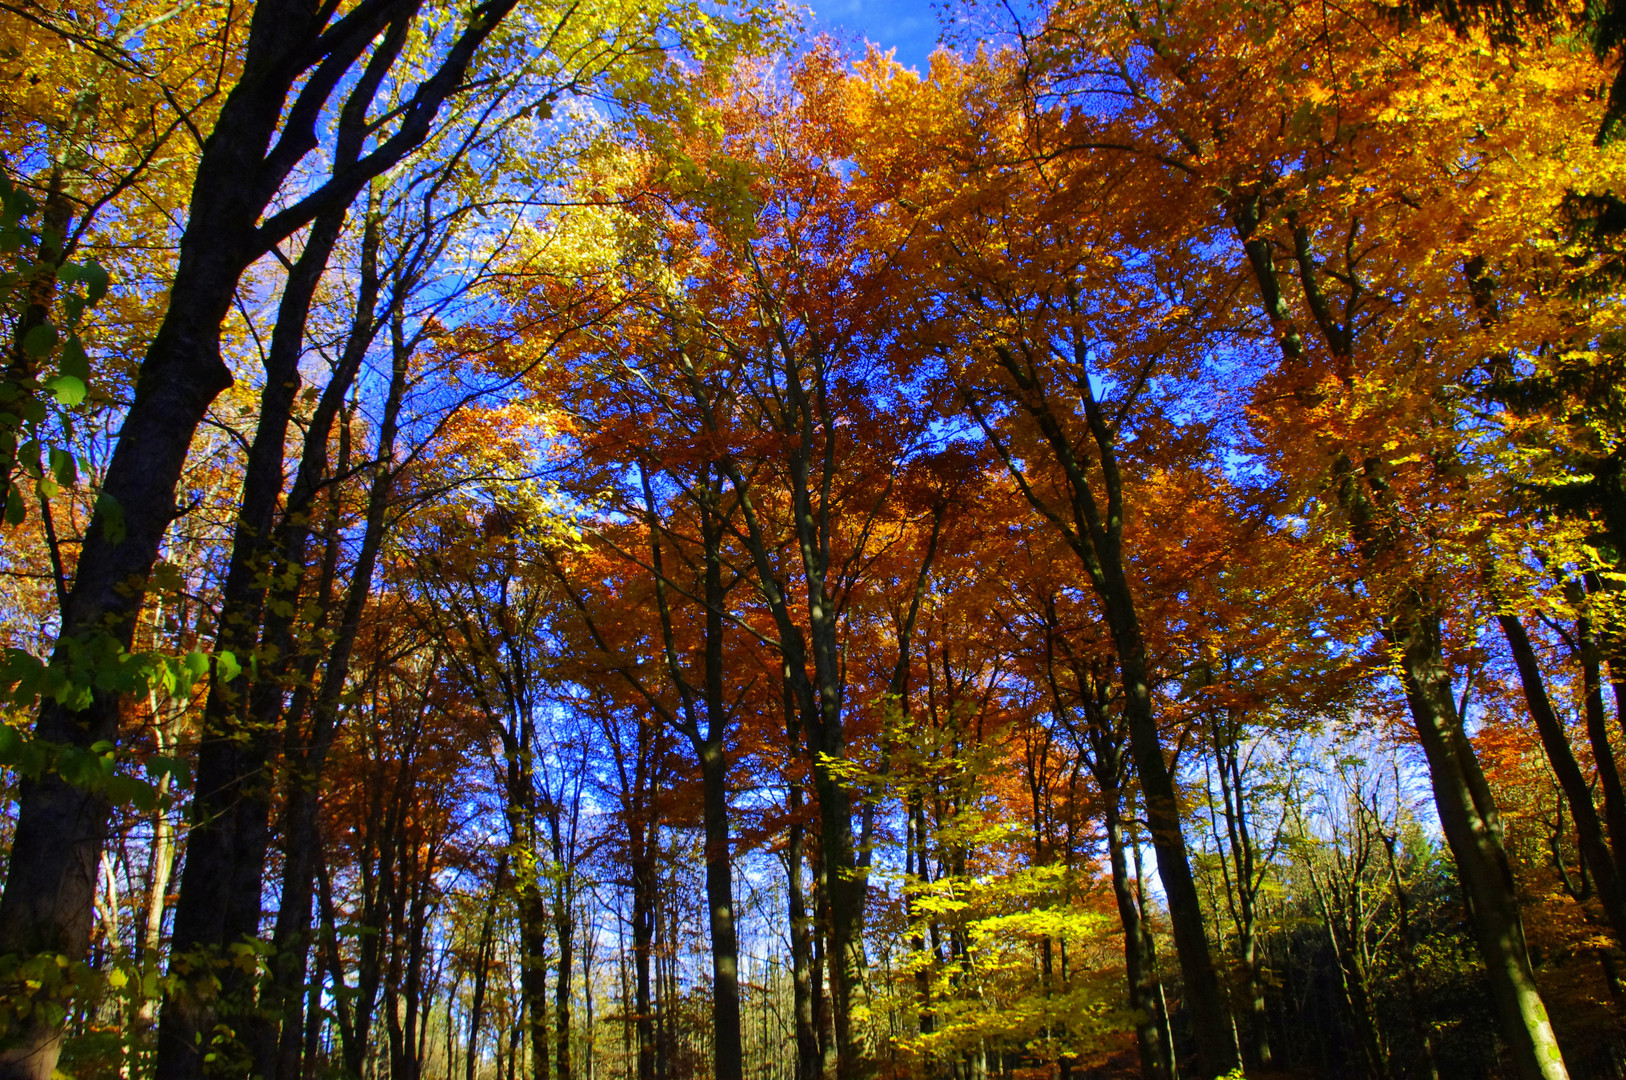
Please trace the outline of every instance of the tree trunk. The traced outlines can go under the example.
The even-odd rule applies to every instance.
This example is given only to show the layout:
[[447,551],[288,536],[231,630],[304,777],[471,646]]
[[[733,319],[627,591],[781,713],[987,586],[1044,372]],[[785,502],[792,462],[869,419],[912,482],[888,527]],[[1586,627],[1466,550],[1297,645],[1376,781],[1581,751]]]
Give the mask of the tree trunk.
[[[1533,977],[1497,808],[1460,721],[1442,654],[1439,612],[1426,584],[1410,580],[1381,616],[1385,640],[1401,654],[1401,674],[1410,710],[1429,766],[1437,808],[1470,909],[1480,956],[1485,965],[1502,1030],[1521,1080],[1567,1080],[1567,1071]],[[1371,458],[1359,472],[1349,454],[1339,454],[1330,478],[1362,559],[1368,569],[1389,565],[1396,553],[1380,514],[1390,489]],[[1285,365],[1303,371],[1305,353],[1273,265],[1272,243],[1258,234],[1263,207],[1257,194],[1233,208],[1233,224],[1247,251],[1265,313],[1275,330]],[[1336,330],[1318,315],[1317,321],[1347,387],[1352,347],[1350,326]],[[1302,229],[1294,227],[1300,283],[1307,297],[1324,295]],[[1380,582],[1366,581],[1369,592],[1379,593]]]
[[1598,896],[1619,946],[1626,947],[1626,896],[1595,805],[1590,787],[1576,758],[1563,725],[1554,711],[1528,635],[1517,615],[1502,612],[1497,616],[1517,666],[1529,711],[1576,826],[1578,847],[1596,886]]
[[[1604,820],[1614,857],[1617,897],[1626,889],[1626,833],[1626,796],[1610,738],[1602,694],[1602,653],[1590,619],[1583,617],[1576,623],[1576,641],[1583,674],[1583,701],[1587,732],[1597,767],[1598,783],[1603,792]],[[1626,947],[1626,937],[1617,942]]]
[[[309,731],[301,731],[302,707],[288,710],[284,758],[286,805],[283,817],[284,858],[281,902],[273,931],[271,976],[261,988],[259,1004],[258,1070],[263,1080],[291,1079],[297,1073],[298,1026],[284,1023],[278,1043],[278,1018],[296,1016],[302,999],[310,934],[315,864],[321,841],[318,824],[320,782],[340,721],[340,699],[349,685],[350,665],[377,564],[387,533],[397,431],[408,380],[410,356],[397,334],[393,351],[392,374],[382,417],[373,478],[369,489],[362,537],[339,626],[323,667]],[[259,722],[268,726],[272,717],[262,715]],[[263,870],[264,851],[258,854]]]
[[[470,1004],[470,1015],[465,1066],[465,1080],[476,1080],[479,1040],[482,1026],[489,971],[494,959],[496,912],[498,896],[505,883],[507,857],[505,853],[499,856],[481,924],[480,937],[477,948]],[[447,1072],[450,1078],[450,1063]]]
[[738,946],[733,912],[725,758],[720,741],[713,739],[701,751],[701,767],[704,792],[704,824],[706,840],[706,888],[709,911],[713,977],[714,1071],[717,1080],[742,1080],[744,1075],[738,969]]
[[[635,819],[629,824],[630,836],[632,891],[632,927],[635,979],[635,1001],[638,1080],[656,1080],[656,1039],[651,967],[655,934],[655,824]],[[650,725],[640,723],[641,732]]]
[[798,817],[802,808],[802,793],[796,781],[791,779],[788,797],[788,809],[792,819],[788,830],[786,856],[787,864],[787,893],[793,990],[793,1004],[796,1062],[793,1080],[820,1080],[821,1062],[813,1006],[812,967],[812,933],[805,895],[804,876],[804,827]]
[[1115,577],[1122,587],[1108,590],[1120,597],[1118,603],[1108,603],[1109,616],[1118,653],[1124,696],[1124,713],[1158,867],[1168,906],[1170,922],[1203,1071],[1210,1076],[1223,1076],[1239,1066],[1234,1031],[1208,947],[1200,900],[1187,853],[1177,793],[1161,747],[1152,706],[1144,646],[1119,563]]
[[[571,1025],[571,990],[574,960],[574,912],[566,887],[556,891],[554,917],[555,933],[559,949],[555,987],[555,1044],[557,1080],[571,1080],[573,1071]],[[569,869],[561,865],[555,865],[554,874],[568,874]]]
[[[1123,696],[1123,713],[1162,881],[1201,1069],[1209,1076],[1224,1076],[1239,1065],[1234,1028],[1208,946],[1201,903],[1190,864],[1175,783],[1163,754],[1151,692],[1151,668],[1122,545],[1126,498],[1118,461],[1116,425],[1105,414],[1088,377],[1088,345],[1072,342],[1074,360],[1083,376],[1076,380],[1077,406],[1087,422],[1088,438],[1076,437],[1049,403],[1043,374],[1009,348],[995,347],[1001,366],[1011,378],[1019,403],[1038,427],[1066,481],[1067,505],[1062,511],[1050,506],[1027,483],[1021,468],[980,410],[975,415],[1014,475],[1021,477],[1024,496],[1059,528],[1085,570],[1100,604],[1115,648]],[[1083,448],[1092,445],[1104,500],[1098,497]]]
[[552,1044],[548,1021],[551,1013],[547,999],[547,952],[548,922],[544,898],[533,869],[527,868],[529,878],[519,884],[518,897],[521,949],[521,990],[528,1018],[531,1064],[536,1080],[547,1080]]
[[[1134,1011],[1134,1027],[1143,1080],[1173,1080],[1173,1065],[1167,1057],[1158,1022],[1157,988],[1148,932],[1143,923],[1129,877],[1122,821],[1121,792],[1114,782],[1102,786],[1102,806],[1114,895],[1124,935],[1124,951],[1130,1008]],[[1117,761],[1109,765],[1114,774],[1118,771]]]
[[[205,705],[194,796],[172,942],[172,972],[190,971],[185,985],[167,993],[159,1033],[158,1068],[167,1080],[201,1076],[206,1034],[222,1023],[236,1030],[252,1024],[252,1011],[240,1018],[227,1013],[251,976],[223,960],[226,948],[259,935],[261,877],[269,835],[273,730],[248,723],[248,659],[257,647],[267,587],[272,534],[284,477],[284,449],[300,382],[298,370],[312,300],[343,226],[343,210],[320,217],[285,283],[265,365],[266,379],[256,431],[247,459],[231,554],[222,590],[216,653],[233,653],[243,664],[236,680],[213,679]],[[219,993],[205,993],[204,984],[218,979]]]
[[1441,650],[1439,623],[1422,598],[1413,596],[1386,624],[1386,636],[1400,651],[1405,692],[1429,766],[1437,808],[1471,911],[1471,920],[1501,1026],[1520,1080],[1567,1080],[1568,1075],[1554,1032],[1537,988],[1527,950],[1511,868],[1503,844],[1500,817],[1471,745],[1462,730]]

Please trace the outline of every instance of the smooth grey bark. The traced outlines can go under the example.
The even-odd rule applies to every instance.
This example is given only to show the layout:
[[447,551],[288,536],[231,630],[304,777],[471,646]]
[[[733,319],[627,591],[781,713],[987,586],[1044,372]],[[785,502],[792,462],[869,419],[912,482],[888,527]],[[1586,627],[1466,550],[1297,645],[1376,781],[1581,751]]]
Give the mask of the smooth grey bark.
[[1471,923],[1489,978],[1491,992],[1518,1075],[1525,1080],[1567,1080],[1568,1074],[1548,1015],[1536,984],[1523,929],[1511,867],[1503,844],[1501,819],[1472,747],[1462,729],[1441,649],[1439,619],[1416,597],[1386,621],[1385,634],[1400,653],[1405,692],[1429,766],[1437,809],[1471,908]]

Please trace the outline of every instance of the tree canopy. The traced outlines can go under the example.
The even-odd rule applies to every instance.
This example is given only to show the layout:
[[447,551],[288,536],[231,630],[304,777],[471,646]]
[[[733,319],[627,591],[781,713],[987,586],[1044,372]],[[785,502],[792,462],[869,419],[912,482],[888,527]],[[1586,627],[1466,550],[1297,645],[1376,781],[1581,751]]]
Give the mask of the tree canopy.
[[1626,1062],[1626,389],[1626,88],[1613,6],[1201,0],[950,5],[928,66],[807,32],[795,9],[693,0],[253,0],[8,1],[0,15],[0,1078],[974,1080],[1027,1078],[1621,1078]]

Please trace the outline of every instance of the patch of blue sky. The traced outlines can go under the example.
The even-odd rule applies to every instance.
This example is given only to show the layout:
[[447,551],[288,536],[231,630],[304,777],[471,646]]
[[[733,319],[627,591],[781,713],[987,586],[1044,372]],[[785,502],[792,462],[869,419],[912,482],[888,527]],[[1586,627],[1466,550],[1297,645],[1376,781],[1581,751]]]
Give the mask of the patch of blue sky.
[[944,5],[926,0],[812,0],[808,29],[815,33],[829,33],[847,43],[873,42],[884,50],[896,49],[896,59],[906,67],[925,72],[930,55],[939,44],[943,27],[942,16]]

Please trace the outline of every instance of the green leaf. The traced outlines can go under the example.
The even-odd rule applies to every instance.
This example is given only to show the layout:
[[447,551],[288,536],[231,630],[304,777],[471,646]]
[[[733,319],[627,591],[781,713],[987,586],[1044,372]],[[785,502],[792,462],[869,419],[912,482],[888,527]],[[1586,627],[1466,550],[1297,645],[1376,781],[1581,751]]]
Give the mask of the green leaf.
[[26,504],[21,495],[19,487],[14,483],[9,486],[4,511],[4,520],[7,525],[12,526],[18,525],[26,518]]
[[156,780],[168,775],[177,783],[183,785],[189,783],[190,775],[186,761],[180,757],[157,754],[153,754],[146,759],[146,770]]
[[110,274],[95,261],[91,260],[83,263],[64,265],[59,272],[59,279],[68,283],[78,282],[86,284],[86,299],[89,304],[95,304],[106,295],[110,282]]
[[59,403],[68,407],[78,405],[86,397],[88,390],[84,381],[71,375],[60,375],[47,381],[46,384],[55,394]]
[[215,655],[217,676],[227,682],[235,680],[241,673],[241,667],[232,651],[224,650]]
[[78,335],[69,335],[63,344],[58,363],[59,370],[63,375],[75,377],[88,384],[90,377],[89,361]]
[[53,475],[58,483],[64,487],[72,487],[77,481],[77,466],[75,458],[71,453],[56,447],[52,447],[49,452],[50,467]]
[[158,805],[157,791],[153,786],[138,778],[125,775],[116,775],[108,778],[106,786],[108,798],[114,803],[131,805],[143,813],[151,813]]
[[58,339],[56,328],[48,322],[33,327],[25,336],[23,342],[24,351],[34,358],[42,358],[50,354],[56,346]]
[[175,592],[181,590],[184,584],[179,567],[167,561],[160,561],[154,567],[149,579],[149,589],[161,590],[168,592]]
[[15,456],[18,467],[29,477],[37,480],[41,475],[38,463],[40,452],[40,446],[37,440],[30,439],[19,447]]

